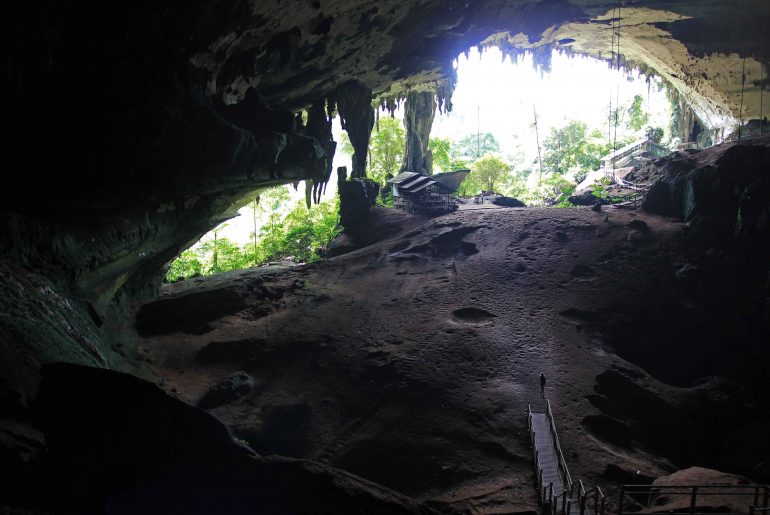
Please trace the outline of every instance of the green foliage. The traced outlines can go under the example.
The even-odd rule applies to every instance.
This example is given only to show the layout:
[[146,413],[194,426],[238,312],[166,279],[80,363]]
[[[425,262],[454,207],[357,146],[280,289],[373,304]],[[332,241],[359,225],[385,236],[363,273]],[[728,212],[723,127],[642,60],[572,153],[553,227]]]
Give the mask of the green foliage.
[[607,189],[612,183],[610,179],[603,177],[592,185],[592,194],[596,197],[602,199],[609,199],[609,193]]
[[188,278],[197,277],[203,274],[204,266],[200,259],[199,253],[193,249],[188,249],[181,253],[178,258],[172,261],[166,274],[166,278],[169,282],[173,282],[183,278]]
[[284,207],[289,198],[288,188],[282,187],[269,190],[261,195],[257,207],[267,218],[256,234],[251,233],[252,241],[242,246],[218,234],[227,224],[220,225],[201,239],[196,245],[185,251],[170,264],[165,280],[170,282],[202,275],[207,275],[259,265],[267,262],[290,257],[297,262],[312,262],[320,259],[329,243],[339,234],[339,203],[337,199],[323,202],[307,210],[303,201],[299,201],[288,214],[282,215]]
[[643,108],[643,97],[637,94],[634,97],[630,105],[627,110],[628,114],[627,127],[634,132],[640,131],[647,123],[649,118],[647,113]]
[[500,145],[492,133],[485,133],[481,134],[470,134],[462,138],[455,147],[455,157],[463,156],[472,160],[476,160],[490,153],[496,153],[500,151]]
[[509,180],[503,192],[507,196],[521,200],[527,198],[529,193],[527,185],[527,178],[530,172],[529,170],[509,175]]
[[447,172],[452,171],[452,154],[452,142],[447,138],[430,138],[429,143],[429,150],[431,151],[433,162],[433,169],[434,173],[439,172]]
[[477,160],[472,166],[472,170],[468,177],[474,176],[472,180],[478,182],[485,191],[496,191],[496,188],[506,183],[511,170],[511,166],[500,157],[493,154],[488,154]]
[[377,196],[376,202],[378,206],[388,208],[394,207],[395,201],[391,188],[387,188],[384,195],[381,194]]
[[547,176],[536,190],[532,192],[528,200],[530,205],[564,207],[572,207],[572,203],[569,203],[568,198],[574,191],[576,186],[575,183],[566,178],[561,175],[552,173]]
[[656,143],[660,144],[664,136],[664,129],[660,127],[654,127],[648,126],[646,130],[646,137],[652,141]]
[[483,186],[481,182],[475,174],[471,171],[461,184],[456,193],[457,196],[470,196],[479,194],[482,190]]
[[562,128],[552,129],[550,134],[543,142],[543,165],[547,171],[560,175],[564,175],[569,172],[581,172],[585,175],[589,171],[598,169],[602,157],[608,153],[607,145],[600,142],[597,133],[592,133],[593,139],[589,142],[586,123],[572,120]]

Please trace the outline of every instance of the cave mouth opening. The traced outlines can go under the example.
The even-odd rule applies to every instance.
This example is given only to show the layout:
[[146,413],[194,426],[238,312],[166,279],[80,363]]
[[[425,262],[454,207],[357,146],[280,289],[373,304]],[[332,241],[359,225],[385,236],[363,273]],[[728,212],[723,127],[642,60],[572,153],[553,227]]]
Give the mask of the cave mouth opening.
[[[619,148],[653,134],[666,147],[678,146],[676,102],[663,82],[636,69],[612,66],[606,61],[556,50],[543,54],[523,53],[514,59],[506,57],[498,47],[473,48],[458,56],[454,64],[457,76],[451,110],[436,108],[429,141],[434,174],[466,168],[472,170],[455,194],[468,198],[490,191],[520,200],[530,207],[571,207],[571,196],[578,187],[594,180],[603,158]],[[275,263],[305,263],[320,259],[339,231],[339,203],[335,181],[330,181],[317,206],[305,207],[305,184],[275,186],[254,194],[236,216],[212,229],[173,260],[164,278],[167,282]],[[403,105],[398,101],[390,112],[387,104],[376,106],[377,118],[368,147],[367,176],[387,189],[386,181],[403,170],[407,134]],[[332,169],[342,166],[352,170],[353,147],[335,112],[331,130],[337,146]],[[601,191],[606,184],[597,181],[591,192]],[[383,195],[380,204],[391,206]]]
[[552,207],[570,207],[570,194],[590,173],[599,170],[603,158],[628,144],[651,136],[664,146],[673,148],[681,143],[677,130],[677,117],[672,108],[676,101],[661,80],[630,67],[613,67],[606,61],[553,49],[545,56],[525,53],[511,59],[495,46],[483,49],[473,48],[456,59],[457,80],[450,112],[437,114],[431,132],[431,148],[435,173],[465,167],[472,170],[460,189],[460,195],[474,195],[486,190],[517,198],[529,206]]

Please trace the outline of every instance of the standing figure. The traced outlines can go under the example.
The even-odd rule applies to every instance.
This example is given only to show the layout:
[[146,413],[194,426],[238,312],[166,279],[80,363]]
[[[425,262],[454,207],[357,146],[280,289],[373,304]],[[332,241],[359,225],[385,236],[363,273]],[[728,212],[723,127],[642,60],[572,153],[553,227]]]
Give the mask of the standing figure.
[[541,372],[539,377],[540,381],[541,396],[542,395],[544,395],[546,382],[546,378],[543,372]]

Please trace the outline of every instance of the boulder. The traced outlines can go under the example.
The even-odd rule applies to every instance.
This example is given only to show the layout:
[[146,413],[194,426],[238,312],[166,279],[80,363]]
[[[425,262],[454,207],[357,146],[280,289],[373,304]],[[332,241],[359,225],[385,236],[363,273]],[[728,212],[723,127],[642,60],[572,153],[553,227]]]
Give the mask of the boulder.
[[635,219],[637,220],[632,220],[627,223],[627,227],[637,230],[641,232],[645,233],[649,231],[649,227],[647,223],[642,220]]
[[718,486],[730,485],[734,486],[752,484],[748,478],[741,476],[701,467],[692,467],[675,472],[670,475],[657,478],[652,484],[653,487],[665,488],[664,492],[653,496],[649,503],[655,506],[655,512],[683,512],[691,510],[692,490],[686,487],[690,485],[702,487],[708,485],[715,485],[708,489],[708,495],[700,495],[695,497],[695,511],[701,513],[719,512],[724,513],[738,513],[745,512],[748,506],[754,503],[754,494],[753,489],[747,489],[743,491],[723,489],[721,495]]
[[379,191],[379,186],[374,180],[363,178],[356,178],[348,180],[340,180],[338,183],[338,191],[340,198],[340,223],[348,234],[355,234],[364,230],[371,220],[370,208],[375,205]]
[[210,389],[206,393],[199,401],[198,406],[204,409],[211,409],[232,402],[254,390],[256,383],[253,377],[243,371],[238,371],[220,380]]
[[524,203],[517,199],[505,196],[499,196],[492,199],[492,204],[499,206],[508,207],[526,207],[525,203]]
[[583,191],[583,192],[570,196],[568,199],[572,204],[582,206],[590,206],[594,205],[602,200],[590,191]]
[[25,513],[61,513],[150,514],[173,513],[198,514],[225,513],[234,515],[260,513],[293,514],[339,513],[404,514],[426,514],[434,512],[407,497],[348,473],[313,462],[279,457],[262,458],[233,440],[226,427],[214,417],[167,395],[157,386],[129,375],[101,369],[60,363],[44,366],[42,382],[34,410],[36,424],[45,435],[47,451],[33,463],[32,480],[26,482],[19,491]]

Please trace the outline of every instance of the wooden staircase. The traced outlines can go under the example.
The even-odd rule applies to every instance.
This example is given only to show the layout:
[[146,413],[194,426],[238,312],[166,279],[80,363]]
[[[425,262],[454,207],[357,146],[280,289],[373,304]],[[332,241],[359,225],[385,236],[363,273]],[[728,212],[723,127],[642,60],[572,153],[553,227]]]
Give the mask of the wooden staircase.
[[539,499],[544,508],[544,512],[550,515],[568,515],[572,514],[589,515],[604,515],[605,501],[604,495],[598,486],[586,491],[582,482],[573,483],[560,445],[550,402],[545,399],[545,413],[535,413],[528,404],[528,426],[531,438]]

